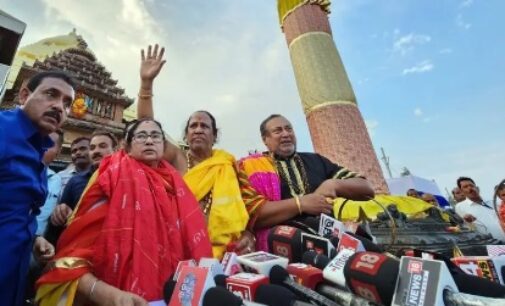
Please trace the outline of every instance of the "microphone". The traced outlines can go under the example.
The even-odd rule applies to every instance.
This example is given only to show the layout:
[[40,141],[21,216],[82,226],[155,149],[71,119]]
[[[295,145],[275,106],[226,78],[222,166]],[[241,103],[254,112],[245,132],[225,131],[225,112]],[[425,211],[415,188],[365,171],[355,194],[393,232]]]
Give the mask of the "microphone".
[[382,247],[376,244],[370,240],[366,238],[356,234],[350,232],[346,232],[346,234],[351,236],[356,239],[360,241],[365,250],[370,252],[383,253],[385,252],[385,249]]
[[504,280],[502,272],[505,266],[505,257],[501,256],[496,257],[484,256],[463,256],[461,257],[456,257],[451,259],[453,263],[457,265],[463,271],[468,274],[477,276],[504,285]]
[[358,239],[352,236],[348,233],[343,233],[340,238],[340,240],[337,248],[337,252],[339,252],[343,249],[350,249],[354,251],[355,252],[360,252],[365,251],[365,249],[362,242]]
[[314,305],[300,301],[296,300],[296,295],[289,290],[281,286],[277,285],[267,284],[269,285],[261,285],[258,289],[255,301],[270,306],[309,306]]
[[315,290],[317,285],[323,281],[323,275],[321,270],[309,265],[301,263],[292,263],[287,266],[286,271],[293,277],[294,281],[310,289]]
[[176,281],[178,280],[181,269],[186,266],[196,267],[197,265],[196,261],[192,259],[189,260],[185,260],[179,261],[176,269],[173,276],[173,280]]
[[330,257],[334,257],[336,253],[334,245],[330,241],[329,239],[315,235],[310,234],[306,233],[301,233],[301,244],[302,246],[301,250],[302,254],[309,250],[313,250],[318,253]]
[[325,279],[343,288],[347,288],[346,283],[346,279],[344,275],[344,268],[347,262],[352,255],[355,254],[355,251],[351,249],[343,248],[328,264],[323,270],[323,275]]
[[201,305],[204,294],[208,289],[215,286],[214,280],[208,268],[188,266],[183,266],[179,272],[178,279],[174,287],[168,306]]
[[219,274],[215,276],[214,277],[214,281],[216,285],[217,286],[221,287],[226,288],[226,282],[227,276],[223,274]]
[[340,238],[340,237],[346,230],[346,228],[344,224],[336,219],[332,217],[325,214],[321,214],[320,216],[320,220],[318,234],[325,237],[327,236],[336,237]]
[[[296,283],[301,284],[334,301],[339,305],[351,305],[355,306],[364,305],[372,305],[372,303],[343,290],[339,287],[335,287],[324,283],[323,272],[317,268],[300,264],[289,264],[287,270],[293,278]],[[301,267],[296,267],[298,265]]]
[[226,252],[223,257],[222,262],[221,260],[222,267],[223,265],[224,274],[228,275],[232,275],[243,271],[241,266],[237,259],[238,255],[234,252]]
[[198,267],[208,268],[211,273],[212,277],[214,277],[217,275],[224,274],[223,266],[221,264],[217,259],[213,258],[201,258],[199,262]]
[[294,292],[300,297],[309,301],[314,304],[324,306],[336,306],[338,305],[334,302],[314,291],[297,283],[290,278],[288,273],[283,267],[279,266],[274,266],[270,271],[270,282],[273,284],[283,285],[289,289]]
[[308,264],[318,268],[318,269],[322,270],[328,265],[331,260],[326,256],[322,254],[318,254],[314,251],[312,250],[308,250],[310,251],[305,252],[302,257],[302,263]]
[[285,268],[288,263],[288,259],[284,257],[277,256],[263,251],[251,253],[244,255],[238,256],[237,261],[244,267],[244,271],[258,274],[269,275],[271,268],[276,265],[279,265]]
[[266,305],[242,300],[241,298],[237,296],[223,288],[219,287],[213,287],[208,290],[203,297],[202,306],[224,306],[222,305],[231,306],[257,306]]
[[375,303],[386,305],[390,305],[392,300],[398,275],[399,266],[397,261],[382,254],[370,252],[358,252],[349,257],[343,269],[345,282],[350,290],[357,295]]
[[259,274],[255,274],[242,272],[231,276],[227,277],[225,281],[226,283],[226,287],[229,291],[245,300],[251,301],[255,300],[256,293],[258,286],[269,283],[268,277],[264,275]]
[[301,259],[301,254],[303,253],[301,249],[301,237],[302,231],[299,229],[291,226],[281,225],[279,226],[273,227],[268,236],[268,248],[271,253],[280,256],[287,258],[289,262],[299,262]]
[[170,300],[174,290],[176,283],[176,282],[173,278],[173,274],[172,276],[168,278],[164,285],[163,292],[163,300],[164,300],[166,304],[168,304]]

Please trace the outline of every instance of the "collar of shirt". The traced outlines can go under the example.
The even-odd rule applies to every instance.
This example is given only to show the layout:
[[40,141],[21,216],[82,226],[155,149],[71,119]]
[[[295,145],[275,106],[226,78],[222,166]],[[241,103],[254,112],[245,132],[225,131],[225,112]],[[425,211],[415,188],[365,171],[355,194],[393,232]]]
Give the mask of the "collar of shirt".
[[51,169],[52,168],[47,167],[47,177],[48,179],[57,174],[56,173],[56,172]]
[[44,136],[40,133],[36,127],[30,119],[21,108],[17,108],[15,111],[20,123],[21,131],[22,135],[28,140],[33,140],[42,147],[42,149],[46,150],[54,145],[54,143],[49,136]]

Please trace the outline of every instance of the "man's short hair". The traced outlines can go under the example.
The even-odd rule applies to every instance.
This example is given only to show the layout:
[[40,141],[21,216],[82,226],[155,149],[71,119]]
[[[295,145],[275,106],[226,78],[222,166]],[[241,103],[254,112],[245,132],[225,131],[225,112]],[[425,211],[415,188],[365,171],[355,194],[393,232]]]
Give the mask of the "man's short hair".
[[282,117],[283,117],[282,115],[278,114],[272,114],[269,116],[261,122],[260,127],[261,138],[267,136],[268,130],[267,132],[266,126],[269,121],[275,118]]
[[66,73],[61,71],[48,71],[44,72],[41,72],[36,74],[30,78],[26,86],[31,92],[35,91],[36,89],[45,78],[53,78],[60,79],[67,83],[69,85],[75,90],[75,83],[71,77]]
[[457,184],[458,188],[462,189],[461,188],[461,182],[464,181],[470,181],[475,185],[476,185],[474,181],[472,181],[474,180],[468,177],[459,177],[457,180]]
[[72,141],[71,143],[71,147],[77,143],[83,141],[88,141],[88,143],[90,142],[90,138],[88,137],[82,136],[84,137],[79,137]]
[[112,145],[113,148],[117,148],[118,142],[117,138],[110,132],[103,130],[96,130],[92,133],[91,138],[91,139],[95,137],[96,136],[104,136],[108,137],[111,141]]

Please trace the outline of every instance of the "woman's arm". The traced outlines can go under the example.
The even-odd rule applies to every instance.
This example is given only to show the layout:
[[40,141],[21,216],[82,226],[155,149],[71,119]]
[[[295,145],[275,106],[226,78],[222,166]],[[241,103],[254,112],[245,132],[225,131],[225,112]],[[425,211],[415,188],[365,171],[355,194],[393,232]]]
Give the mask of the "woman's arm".
[[88,300],[95,305],[112,306],[146,306],[149,304],[143,299],[136,295],[119,289],[107,284],[100,280],[90,273],[86,273],[79,279],[79,283],[77,289],[76,304],[81,305],[88,304]]
[[161,70],[166,61],[163,57],[165,49],[163,47],[158,51],[159,47],[156,43],[154,50],[150,44],[147,49],[147,55],[143,48],[141,51],[141,63],[140,72],[141,84],[139,92],[137,108],[137,115],[138,119],[145,118],[153,118],[154,114],[152,102],[153,94],[153,82]]

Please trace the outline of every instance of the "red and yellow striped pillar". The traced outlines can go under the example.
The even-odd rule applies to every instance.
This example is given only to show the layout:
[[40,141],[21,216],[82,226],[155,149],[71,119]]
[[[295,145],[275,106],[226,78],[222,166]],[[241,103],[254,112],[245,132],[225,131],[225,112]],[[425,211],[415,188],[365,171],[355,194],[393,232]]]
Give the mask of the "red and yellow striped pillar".
[[358,108],[353,90],[333,39],[328,19],[330,0],[278,0],[278,10],[281,26],[286,38],[294,71],[299,93],[308,124],[315,151],[333,161],[354,171],[358,171],[366,176],[378,193],[388,193],[388,189],[364,121]]

